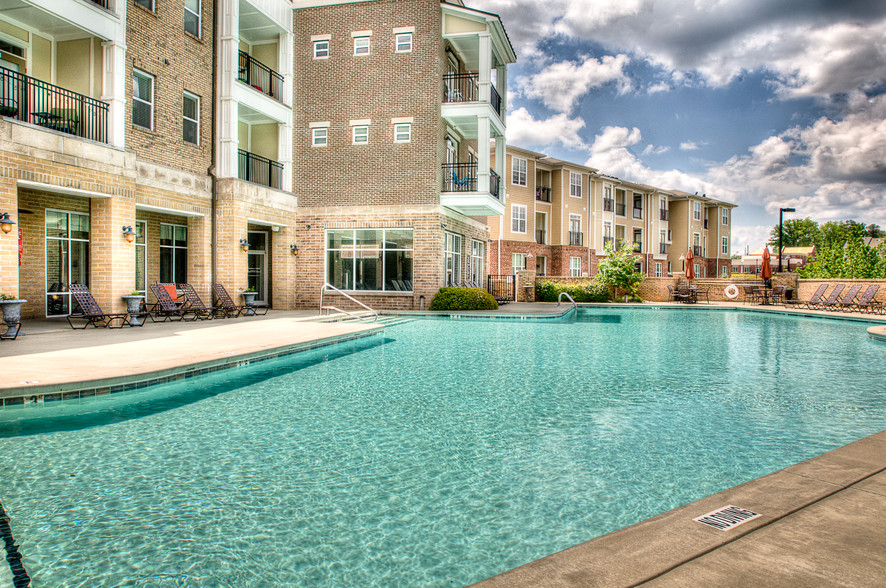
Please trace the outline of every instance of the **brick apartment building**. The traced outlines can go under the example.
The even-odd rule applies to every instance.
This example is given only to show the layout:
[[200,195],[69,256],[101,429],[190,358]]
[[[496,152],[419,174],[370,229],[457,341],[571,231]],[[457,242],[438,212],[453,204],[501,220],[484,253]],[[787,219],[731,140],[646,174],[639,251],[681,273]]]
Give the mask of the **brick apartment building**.
[[692,246],[696,276],[711,277],[721,275],[730,268],[731,212],[733,204],[675,190],[665,190],[609,176],[593,168],[554,159],[542,154],[508,145],[506,160],[507,201],[504,216],[487,218],[491,231],[489,272],[495,274],[508,274],[525,269],[534,270],[536,274],[575,277],[594,275],[607,242],[618,248],[624,239],[633,247],[639,272],[647,276],[658,277],[684,272],[683,259]]

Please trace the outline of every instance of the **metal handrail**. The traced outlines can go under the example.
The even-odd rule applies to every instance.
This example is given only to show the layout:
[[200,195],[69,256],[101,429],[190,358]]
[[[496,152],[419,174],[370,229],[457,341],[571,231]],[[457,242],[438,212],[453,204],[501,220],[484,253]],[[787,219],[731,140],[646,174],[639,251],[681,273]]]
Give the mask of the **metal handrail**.
[[326,283],[321,287],[320,296],[320,305],[319,314],[322,315],[324,310],[335,310],[351,316],[357,316],[346,312],[331,306],[327,307],[323,307],[323,295],[327,288],[338,293],[360,306],[369,311],[373,314],[373,321],[377,320],[379,315],[377,311],[337,288],[328,283]]
[[559,296],[558,297],[558,308],[561,304],[562,298],[564,295],[572,303],[573,307],[577,309],[577,306],[574,300],[568,292],[561,292]]

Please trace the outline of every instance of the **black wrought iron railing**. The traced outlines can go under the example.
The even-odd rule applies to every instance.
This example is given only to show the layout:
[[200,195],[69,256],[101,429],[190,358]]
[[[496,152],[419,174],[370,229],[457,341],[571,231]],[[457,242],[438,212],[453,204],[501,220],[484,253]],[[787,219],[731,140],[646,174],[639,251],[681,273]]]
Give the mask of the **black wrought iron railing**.
[[708,228],[709,223],[708,219],[704,219],[703,226],[703,227],[706,231]]
[[619,237],[621,238],[616,238],[614,242],[614,250],[619,251],[622,247],[622,243],[624,239],[624,237]]
[[495,112],[502,116],[501,107],[502,102],[500,95],[494,85],[490,85],[490,103]]
[[255,154],[242,150],[238,150],[239,160],[238,177],[243,180],[277,189],[281,189],[282,184],[283,164]]
[[669,210],[667,209],[660,209],[660,220],[663,221],[668,221],[669,219]]
[[604,236],[603,239],[604,246],[609,243],[614,243],[614,238],[610,236]]
[[238,79],[262,93],[274,98],[282,103],[284,79],[282,75],[268,67],[245,52],[241,50],[239,53],[239,62]]
[[626,212],[626,205],[623,203],[616,203],[616,211],[615,209],[616,215],[622,216],[625,216]]
[[536,186],[536,200],[551,203],[551,188],[544,186]]
[[536,230],[536,243],[539,244],[545,244],[546,231],[544,230]]
[[114,9],[113,0],[89,0],[93,3],[107,10],[113,11]]
[[614,200],[610,198],[604,198],[603,201],[603,207],[604,211],[611,212],[614,210]]
[[500,183],[501,185],[500,177],[494,170],[490,169],[490,194],[497,199],[500,199],[499,193],[500,191]]
[[583,232],[574,232],[570,231],[568,236],[569,240],[569,246],[583,246]]
[[632,252],[635,253],[642,253],[642,244],[638,242],[634,242],[632,245]]
[[694,245],[693,248],[693,255],[696,256],[702,256],[702,247],[698,245]]
[[660,254],[668,254],[669,252],[669,244],[667,243],[660,243],[659,249]]
[[642,209],[640,208],[633,208],[633,218],[636,219],[642,219]]
[[0,67],[0,115],[39,125],[45,128],[104,143],[108,142],[108,104],[99,100],[60,87],[5,68]]
[[[443,192],[476,192],[478,188],[477,163],[471,162],[469,163],[445,163],[442,165],[443,173]],[[500,197],[500,177],[494,170],[490,169],[490,194],[498,200]]]
[[[443,99],[444,103],[475,102],[480,101],[479,88],[479,77],[477,73],[464,73],[460,74],[447,74],[443,76],[444,88],[444,94]],[[501,97],[495,86],[490,85],[490,104],[495,111],[501,116],[502,102]]]
[[516,275],[489,275],[487,279],[487,290],[498,303],[504,303],[516,300]]

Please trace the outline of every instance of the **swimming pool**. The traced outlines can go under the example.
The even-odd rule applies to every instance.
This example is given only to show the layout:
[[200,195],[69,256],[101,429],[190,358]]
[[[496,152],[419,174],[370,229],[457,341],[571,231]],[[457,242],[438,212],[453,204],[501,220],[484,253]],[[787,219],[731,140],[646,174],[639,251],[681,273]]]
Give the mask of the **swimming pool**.
[[[467,584],[826,451],[886,428],[886,346],[867,340],[864,323],[718,310],[588,309],[561,321],[418,320],[386,329],[386,334],[292,356],[74,407],[40,408],[40,420],[10,422],[13,410],[0,414],[0,495],[35,586],[305,586],[443,586]],[[46,419],[47,411],[80,412],[88,407],[91,415]]]

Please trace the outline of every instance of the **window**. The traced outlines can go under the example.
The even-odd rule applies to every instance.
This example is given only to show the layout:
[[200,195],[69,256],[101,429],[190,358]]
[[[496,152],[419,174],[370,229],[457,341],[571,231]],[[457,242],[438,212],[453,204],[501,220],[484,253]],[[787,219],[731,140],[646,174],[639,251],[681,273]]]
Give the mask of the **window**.
[[135,3],[153,12],[155,9],[153,0],[135,0]]
[[312,128],[312,146],[326,146],[328,143],[328,128]]
[[722,265],[722,270],[721,277],[724,278],[728,278],[729,276],[729,270],[728,266],[724,265],[723,267]]
[[68,292],[70,284],[82,284],[89,285],[89,262],[90,216],[84,213],[45,209],[46,297],[46,316],[63,316],[78,310],[78,305]]
[[445,231],[445,241],[444,245],[446,284],[451,285],[461,280],[462,248],[463,236]]
[[582,176],[578,173],[570,172],[570,196],[578,197],[582,197]]
[[352,127],[352,143],[355,145],[363,145],[369,143],[369,127],[365,125],[356,125]]
[[397,229],[327,229],[326,234],[326,281],[337,288],[344,290],[392,291],[413,291],[413,229]]
[[633,251],[637,253],[642,253],[643,249],[642,247],[643,243],[642,229],[634,228],[633,231]]
[[654,277],[658,278],[662,277],[662,263],[660,262],[655,262],[654,269]]
[[201,0],[185,0],[185,4],[184,21],[185,31],[199,38],[201,35]]
[[726,255],[728,255],[728,237],[723,236],[725,237],[722,237],[721,250],[721,254]]
[[154,85],[154,78],[150,75],[133,69],[133,93],[132,116],[132,123],[137,126],[151,130],[153,125]]
[[354,56],[366,55],[370,55],[370,37],[354,37]]
[[484,287],[484,281],[485,242],[472,239],[472,244],[470,264],[470,278],[472,283],[478,287]]
[[512,212],[512,226],[511,231],[515,233],[526,233],[526,214],[527,208],[523,205],[511,204]]
[[729,223],[729,209],[727,208],[723,208],[721,209],[722,213],[722,219],[721,221],[722,225],[728,225]]
[[525,186],[527,185],[527,160],[514,157],[512,159],[512,184],[516,185]]
[[696,220],[701,220],[701,203],[694,200],[693,205],[693,218]]
[[407,143],[411,142],[411,123],[403,123],[399,124],[394,124],[394,143]]
[[183,141],[198,145],[199,143],[199,126],[200,98],[185,91],[183,95]]
[[570,277],[581,277],[581,257],[570,257]]
[[400,53],[406,53],[412,51],[412,33],[404,33],[395,35],[395,52]]
[[660,243],[667,243],[668,239],[667,238],[667,231],[661,228],[660,233]]
[[513,272],[515,273],[518,271],[526,271],[526,254],[518,253],[513,253],[512,256],[512,264]]
[[329,40],[323,40],[321,41],[316,41],[313,43],[314,51],[314,59],[324,59],[329,57]]
[[633,193],[633,218],[638,219],[642,219],[643,199],[643,195],[639,193]]
[[694,270],[696,277],[704,277],[700,272],[700,264],[696,263],[692,265],[694,265]]
[[136,234],[135,239],[135,278],[134,291],[144,296],[147,288],[147,258],[146,235],[146,221],[138,219],[135,223],[135,230]]
[[160,249],[159,281],[163,283],[173,283],[178,284],[187,282],[187,225],[160,224]]

